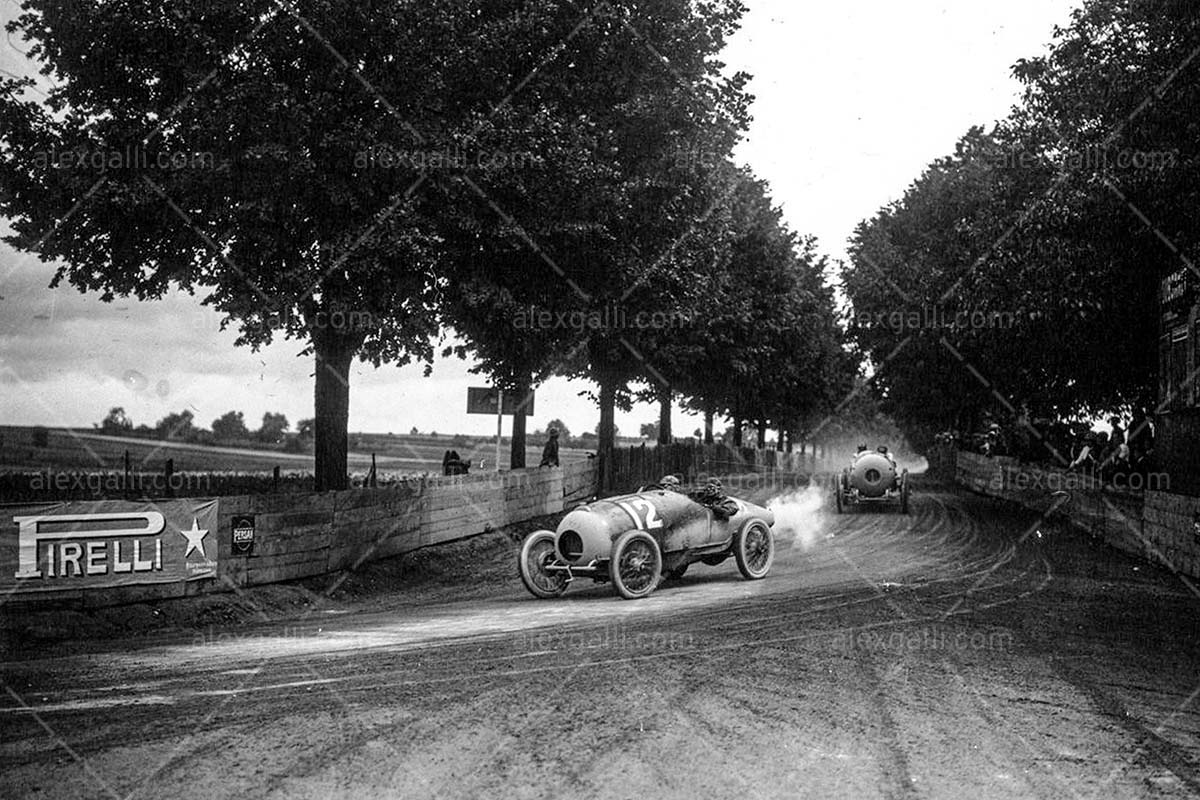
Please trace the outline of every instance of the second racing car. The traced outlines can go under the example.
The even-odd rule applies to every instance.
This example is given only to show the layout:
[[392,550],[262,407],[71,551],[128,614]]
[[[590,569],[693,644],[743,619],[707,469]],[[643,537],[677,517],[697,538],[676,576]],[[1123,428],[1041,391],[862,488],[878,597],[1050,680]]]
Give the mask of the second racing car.
[[900,470],[885,445],[872,451],[862,446],[852,459],[851,464],[835,477],[834,491],[836,508],[839,514],[851,506],[878,504],[896,504],[903,515],[909,513],[910,491],[907,469]]

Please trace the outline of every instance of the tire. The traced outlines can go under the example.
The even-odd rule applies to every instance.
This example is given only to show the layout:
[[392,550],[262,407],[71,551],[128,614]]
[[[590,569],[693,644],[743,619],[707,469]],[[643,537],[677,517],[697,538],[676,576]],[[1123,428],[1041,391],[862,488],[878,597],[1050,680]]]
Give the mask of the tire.
[[739,571],[746,580],[758,580],[764,578],[772,566],[775,553],[775,545],[773,531],[762,520],[753,520],[739,530],[734,539],[734,554]]
[[545,566],[557,560],[554,544],[555,537],[552,532],[543,530],[535,532],[526,538],[521,547],[518,563],[520,577],[527,590],[537,598],[548,599],[560,596],[565,592],[568,584],[568,577],[565,573],[545,571]]
[[622,534],[614,543],[609,565],[610,578],[617,593],[625,599],[638,599],[648,596],[657,586],[661,577],[663,562],[661,551],[656,541],[648,534],[638,529]]
[[900,480],[901,485],[900,490],[900,512],[906,515],[910,513],[910,489],[906,470],[901,473]]

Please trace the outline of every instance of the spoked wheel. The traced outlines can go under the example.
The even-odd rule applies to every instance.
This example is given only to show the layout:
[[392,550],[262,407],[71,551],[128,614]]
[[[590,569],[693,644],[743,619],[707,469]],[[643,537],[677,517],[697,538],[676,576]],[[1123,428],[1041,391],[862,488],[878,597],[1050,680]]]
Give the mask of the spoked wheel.
[[662,555],[657,542],[648,534],[642,531],[635,530],[624,533],[614,544],[610,561],[610,577],[615,588],[619,595],[626,599],[637,599],[647,596],[657,587],[662,571]]
[[535,597],[546,599],[560,596],[567,589],[568,579],[566,572],[549,571],[545,568],[557,560],[554,544],[554,534],[549,531],[538,531],[526,538],[522,546],[518,563],[520,576],[524,585]]
[[902,514],[909,514],[910,510],[910,488],[907,475],[907,469],[901,472],[900,481],[901,485],[900,492],[900,510]]
[[775,552],[774,536],[770,528],[760,520],[755,520],[746,525],[736,534],[734,544],[734,553],[737,566],[743,577],[749,580],[757,580],[765,577],[772,565]]

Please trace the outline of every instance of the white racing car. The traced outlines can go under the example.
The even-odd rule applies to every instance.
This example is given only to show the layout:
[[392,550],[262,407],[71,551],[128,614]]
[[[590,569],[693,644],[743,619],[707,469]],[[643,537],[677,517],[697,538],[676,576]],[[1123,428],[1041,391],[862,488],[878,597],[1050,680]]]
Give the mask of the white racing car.
[[863,448],[853,457],[849,466],[836,476],[834,490],[836,507],[839,514],[851,506],[877,504],[896,504],[903,515],[909,513],[910,501],[910,488],[907,470],[898,470],[896,463],[884,445],[873,451]]

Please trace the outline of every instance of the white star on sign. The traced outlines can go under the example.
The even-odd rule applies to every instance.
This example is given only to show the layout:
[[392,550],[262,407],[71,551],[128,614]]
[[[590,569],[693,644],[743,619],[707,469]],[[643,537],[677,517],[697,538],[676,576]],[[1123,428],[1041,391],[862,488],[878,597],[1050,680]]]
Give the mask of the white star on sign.
[[188,530],[180,530],[180,532],[187,540],[187,547],[185,551],[185,558],[194,550],[198,550],[202,558],[207,558],[204,548],[203,539],[209,531],[198,528],[198,519],[194,517],[192,529]]

